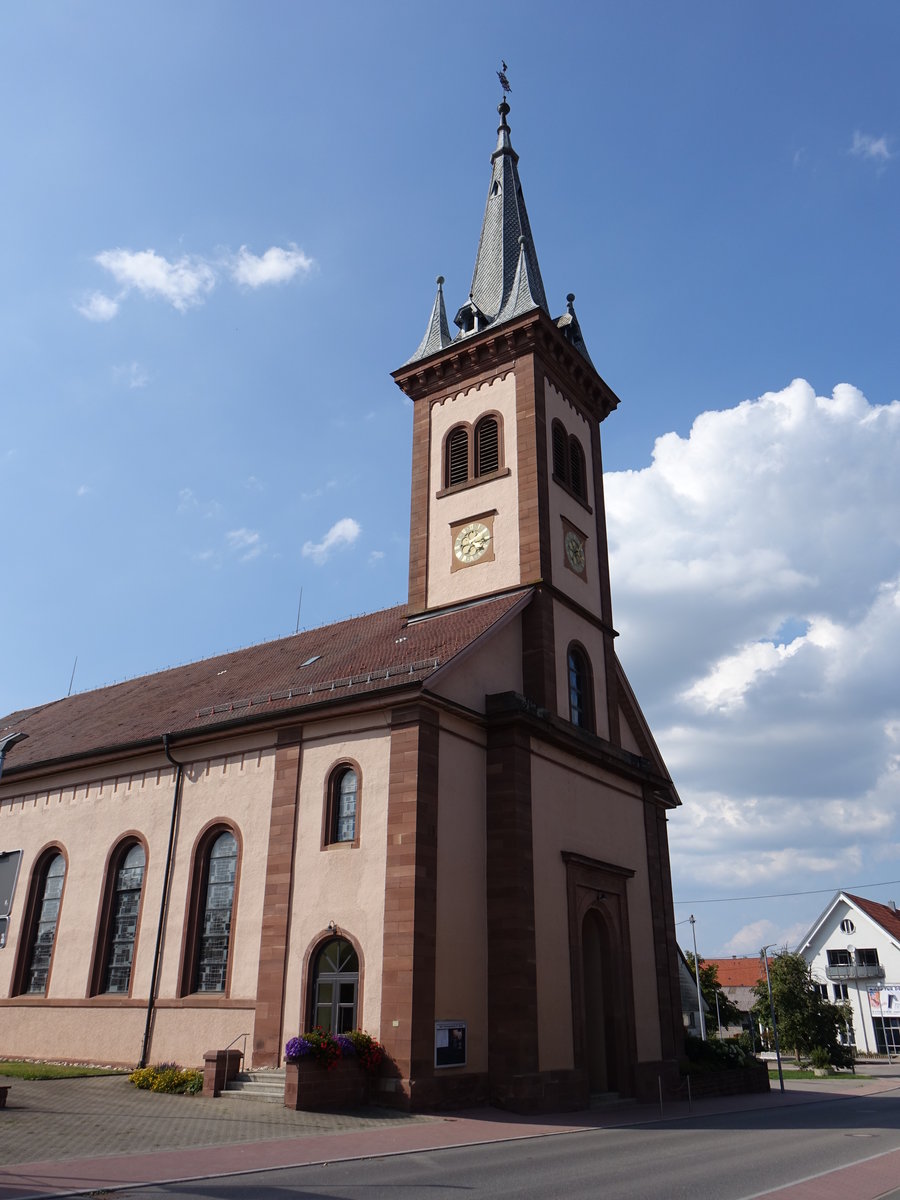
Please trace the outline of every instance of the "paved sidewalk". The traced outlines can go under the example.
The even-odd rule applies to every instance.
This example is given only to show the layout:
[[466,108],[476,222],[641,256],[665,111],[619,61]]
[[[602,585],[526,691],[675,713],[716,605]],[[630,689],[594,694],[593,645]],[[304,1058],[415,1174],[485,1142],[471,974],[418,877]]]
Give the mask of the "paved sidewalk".
[[776,1090],[766,1095],[694,1102],[691,1114],[686,1102],[651,1105],[628,1104],[593,1112],[529,1118],[488,1109],[444,1115],[409,1115],[375,1108],[349,1114],[303,1114],[260,1102],[160,1095],[136,1090],[122,1077],[51,1081],[12,1081],[7,1108],[0,1117],[0,1200],[24,1200],[113,1190],[150,1182],[163,1183],[326,1162],[567,1133],[724,1113],[820,1102],[841,1094],[866,1095],[900,1088],[900,1069],[869,1080],[847,1078],[791,1083],[784,1097]]

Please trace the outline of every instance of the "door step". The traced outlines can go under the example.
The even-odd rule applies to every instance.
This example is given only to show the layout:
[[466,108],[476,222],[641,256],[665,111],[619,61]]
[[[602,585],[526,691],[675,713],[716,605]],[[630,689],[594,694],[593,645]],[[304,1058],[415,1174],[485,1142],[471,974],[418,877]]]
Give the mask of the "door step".
[[241,1072],[232,1080],[227,1083],[226,1088],[221,1094],[224,1098],[244,1101],[248,1100],[273,1104],[284,1105],[285,1079],[285,1069],[262,1069],[255,1071]]

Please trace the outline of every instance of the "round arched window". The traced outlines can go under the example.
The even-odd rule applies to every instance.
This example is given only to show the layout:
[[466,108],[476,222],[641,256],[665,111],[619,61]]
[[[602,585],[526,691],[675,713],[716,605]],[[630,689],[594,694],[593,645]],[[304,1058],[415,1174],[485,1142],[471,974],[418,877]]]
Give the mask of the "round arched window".
[[357,953],[350,942],[343,938],[334,938],[323,945],[316,956],[313,979],[312,1025],[336,1033],[343,1033],[354,1030],[357,1026],[357,1005],[359,974],[359,961]]

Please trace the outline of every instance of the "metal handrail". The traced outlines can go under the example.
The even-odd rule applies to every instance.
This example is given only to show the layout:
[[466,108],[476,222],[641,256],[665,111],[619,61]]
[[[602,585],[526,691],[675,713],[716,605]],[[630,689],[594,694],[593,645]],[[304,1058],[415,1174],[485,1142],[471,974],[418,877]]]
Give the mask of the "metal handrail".
[[241,1053],[243,1061],[246,1061],[246,1039],[251,1035],[248,1033],[243,1033],[238,1035],[224,1048],[224,1052],[226,1052],[234,1046],[238,1040],[243,1040],[243,1045]]

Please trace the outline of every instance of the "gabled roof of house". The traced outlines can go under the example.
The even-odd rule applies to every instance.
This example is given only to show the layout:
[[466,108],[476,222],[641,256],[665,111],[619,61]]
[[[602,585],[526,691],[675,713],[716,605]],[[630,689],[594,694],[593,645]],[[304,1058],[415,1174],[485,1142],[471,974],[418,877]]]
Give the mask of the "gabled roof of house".
[[530,598],[530,590],[524,589],[409,621],[406,604],[354,618],[58,700],[0,718],[0,732],[15,730],[28,734],[5,759],[4,779],[23,769],[160,742],[164,734],[181,735],[243,725],[333,701],[375,694],[409,684],[422,684]]
[[703,962],[715,965],[717,969],[717,976],[720,987],[725,988],[739,987],[752,988],[765,976],[765,970],[761,957],[757,956],[723,958],[704,958]]
[[900,942],[900,915],[889,906],[843,891],[837,891],[823,911],[798,943],[797,952],[805,955],[816,935],[828,921],[836,906],[842,901],[880,926],[891,937]]
[[846,898],[851,901],[878,924],[893,938],[900,941],[900,913],[893,909],[889,905],[880,903],[848,893],[842,893]]

